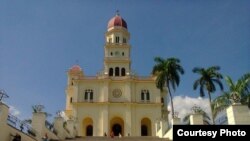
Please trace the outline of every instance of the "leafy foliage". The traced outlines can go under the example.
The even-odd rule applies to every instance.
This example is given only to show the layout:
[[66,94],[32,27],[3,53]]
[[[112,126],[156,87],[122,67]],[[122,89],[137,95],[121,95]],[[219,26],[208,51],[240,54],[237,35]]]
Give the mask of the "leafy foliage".
[[[214,93],[216,90],[216,84],[221,88],[219,89],[223,90],[223,86],[221,80],[224,77],[218,72],[220,69],[220,67],[218,66],[212,66],[206,69],[204,68],[195,67],[193,70],[194,73],[198,73],[200,76],[200,78],[195,81],[193,87],[193,88],[195,91],[198,87],[199,85],[200,89],[200,96],[203,97],[205,96],[205,94],[204,90],[207,90],[209,98],[209,99],[211,110],[212,111],[211,97],[211,93]],[[212,115],[213,124],[214,123],[214,119]]]
[[156,85],[162,92],[165,86],[168,90],[169,96],[170,96],[172,112],[172,117],[174,117],[174,110],[172,97],[170,89],[171,88],[176,91],[176,87],[179,85],[180,81],[180,74],[184,74],[184,70],[182,66],[180,64],[180,60],[176,58],[167,58],[166,60],[160,57],[155,57],[154,61],[156,62],[156,65],[153,67],[152,74],[157,76],[156,81]]
[[[230,105],[234,103],[240,103],[244,105],[248,105],[249,108],[250,106],[250,73],[246,73],[239,79],[235,82],[228,76],[225,77],[226,84],[228,85],[229,89],[229,91],[225,92],[220,96],[214,99],[213,104],[213,111],[214,116],[216,116],[218,112],[224,109]],[[240,99],[235,99],[235,97],[239,98]]]

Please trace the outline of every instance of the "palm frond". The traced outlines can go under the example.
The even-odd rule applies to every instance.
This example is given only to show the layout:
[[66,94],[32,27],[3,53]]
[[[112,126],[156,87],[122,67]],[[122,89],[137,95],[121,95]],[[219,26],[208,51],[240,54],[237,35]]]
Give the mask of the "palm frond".
[[194,72],[192,73],[201,73],[203,69],[204,68],[196,67],[195,68],[194,67],[192,71]]
[[227,77],[226,75],[225,80],[231,91],[232,90],[233,90],[235,86],[232,80],[228,75]]
[[201,85],[200,88],[200,96],[203,97],[205,96],[204,89],[203,90],[204,85]]
[[224,88],[223,85],[221,81],[217,79],[212,79],[212,81],[216,83],[216,85],[217,83],[220,88],[220,90],[222,90],[223,92]]

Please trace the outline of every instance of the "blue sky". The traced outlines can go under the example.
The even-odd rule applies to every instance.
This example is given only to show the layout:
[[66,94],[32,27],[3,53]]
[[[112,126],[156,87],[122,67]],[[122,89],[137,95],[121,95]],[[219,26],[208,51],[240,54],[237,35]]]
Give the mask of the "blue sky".
[[[160,56],[165,58],[172,57],[176,57],[180,59],[181,63],[185,70],[185,74],[181,78],[181,83],[174,95],[187,95],[191,97],[198,97],[199,92],[192,89],[193,83],[199,76],[192,73],[192,69],[197,66],[202,67],[207,67],[213,65],[217,65],[221,66],[221,73],[230,76],[235,80],[250,70],[250,39],[249,41],[250,33],[250,1],[246,0],[211,0],[207,1],[189,0],[147,0],[143,1],[121,0],[48,0],[0,0],[0,89],[4,89],[11,98],[5,100],[8,104],[13,106],[20,112],[19,117],[24,118],[31,117],[31,106],[37,104],[41,104],[45,106],[45,111],[54,115],[56,111],[65,109],[65,90],[67,78],[66,72],[78,59],[78,64],[83,68],[85,75],[93,76],[103,68],[104,42],[104,35],[107,29],[107,23],[114,16],[117,9],[119,10],[122,17],[126,20],[131,37],[130,42],[132,46],[131,55],[133,71],[142,76],[150,75],[154,62],[153,60],[155,56]],[[219,91],[214,94],[220,94]]]

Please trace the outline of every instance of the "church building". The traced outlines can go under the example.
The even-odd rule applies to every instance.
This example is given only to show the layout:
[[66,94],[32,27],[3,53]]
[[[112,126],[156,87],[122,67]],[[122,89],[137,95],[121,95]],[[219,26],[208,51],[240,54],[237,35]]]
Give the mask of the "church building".
[[66,90],[66,107],[65,112],[68,117],[74,117],[76,120],[76,127],[78,132],[78,136],[101,136],[112,133],[116,136],[120,135],[125,136],[156,136],[156,127],[155,122],[163,117],[167,117],[166,106],[163,99],[166,95],[166,94],[157,89],[154,76],[141,77],[136,75],[131,72],[131,60],[130,56],[131,50],[130,39],[130,35],[126,21],[117,13],[114,17],[109,20],[106,33],[105,34],[104,57],[104,66],[102,71],[95,76],[86,76],[82,68],[78,65],[72,66],[68,71],[68,80]]

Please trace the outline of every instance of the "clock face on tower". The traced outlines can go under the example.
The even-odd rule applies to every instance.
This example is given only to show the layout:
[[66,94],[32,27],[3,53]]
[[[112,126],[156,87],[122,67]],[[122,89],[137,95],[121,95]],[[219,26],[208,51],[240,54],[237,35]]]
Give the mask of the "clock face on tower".
[[118,98],[122,96],[122,91],[119,89],[115,89],[112,91],[113,97]]

